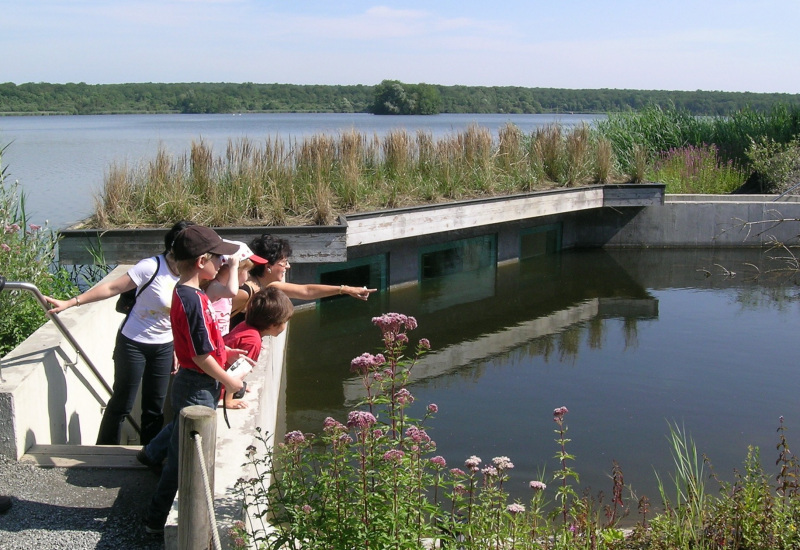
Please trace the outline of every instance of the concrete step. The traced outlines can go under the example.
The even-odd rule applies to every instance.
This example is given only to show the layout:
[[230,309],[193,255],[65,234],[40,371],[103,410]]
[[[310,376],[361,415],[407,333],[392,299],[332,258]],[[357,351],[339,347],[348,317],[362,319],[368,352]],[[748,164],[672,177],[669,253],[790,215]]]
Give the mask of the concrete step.
[[142,446],[116,445],[79,445],[58,444],[54,445],[34,445],[20,458],[20,462],[42,467],[79,468],[145,469],[145,467],[136,460],[136,455]]

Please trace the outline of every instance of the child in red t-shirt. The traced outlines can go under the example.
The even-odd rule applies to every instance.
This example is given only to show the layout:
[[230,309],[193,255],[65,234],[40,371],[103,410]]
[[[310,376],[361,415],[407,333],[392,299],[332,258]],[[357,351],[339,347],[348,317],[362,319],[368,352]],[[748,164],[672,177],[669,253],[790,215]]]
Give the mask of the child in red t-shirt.
[[216,408],[221,385],[234,393],[243,387],[242,375],[228,374],[227,367],[245,353],[240,350],[226,349],[207,296],[200,287],[202,281],[214,279],[222,263],[221,255],[230,255],[239,251],[237,245],[223,241],[214,230],[204,226],[192,225],[181,231],[175,238],[172,249],[181,276],[173,291],[170,315],[175,354],[180,367],[173,380],[171,399],[174,415],[165,465],[155,493],[151,500],[145,520],[147,533],[162,533],[170,509],[178,489],[178,460],[179,444],[177,423],[182,409],[193,404]]
[[[293,305],[285,293],[274,287],[266,287],[255,294],[248,303],[245,314],[245,321],[239,324],[229,333],[223,337],[224,342],[227,347],[245,351],[248,358],[256,362],[261,352],[263,336],[277,336],[285,330],[288,321],[293,313]],[[241,409],[247,407],[247,402],[234,398],[232,394],[223,391],[224,405],[227,409]]]

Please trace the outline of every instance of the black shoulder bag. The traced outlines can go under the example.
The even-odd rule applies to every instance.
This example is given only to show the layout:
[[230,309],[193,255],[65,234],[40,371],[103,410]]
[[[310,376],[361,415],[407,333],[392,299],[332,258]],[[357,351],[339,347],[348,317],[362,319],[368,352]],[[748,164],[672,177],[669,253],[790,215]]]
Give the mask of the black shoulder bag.
[[157,263],[156,270],[148,281],[140,288],[134,288],[119,294],[115,309],[117,312],[129,315],[133,308],[139,295],[150,285],[160,270],[160,256],[155,257]]

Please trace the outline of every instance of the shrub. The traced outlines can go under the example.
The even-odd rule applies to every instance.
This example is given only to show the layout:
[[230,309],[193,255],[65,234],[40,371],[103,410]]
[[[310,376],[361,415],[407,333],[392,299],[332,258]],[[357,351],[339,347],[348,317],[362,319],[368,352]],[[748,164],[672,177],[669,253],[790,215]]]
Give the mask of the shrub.
[[716,145],[674,148],[660,154],[659,158],[651,169],[650,179],[666,184],[666,193],[686,193],[719,194],[729,193],[739,188],[746,180],[746,174],[736,166],[732,160],[726,162],[720,159]]
[[761,192],[768,193],[785,191],[792,185],[800,182],[800,137],[796,137],[786,144],[780,143],[770,138],[762,136],[759,140],[751,140],[751,144],[746,153],[759,184]]

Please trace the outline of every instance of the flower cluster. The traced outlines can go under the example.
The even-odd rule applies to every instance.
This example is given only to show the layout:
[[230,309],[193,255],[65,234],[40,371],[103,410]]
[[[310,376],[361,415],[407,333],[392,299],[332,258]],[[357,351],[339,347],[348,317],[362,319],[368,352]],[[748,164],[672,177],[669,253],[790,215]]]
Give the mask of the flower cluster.
[[537,491],[542,491],[546,490],[547,486],[546,484],[540,481],[534,480],[529,482],[529,486],[532,490]]
[[305,443],[306,441],[305,435],[301,432],[296,430],[288,433],[284,436],[284,442],[287,446],[292,447],[298,447]]
[[350,428],[354,428],[362,430],[373,426],[377,421],[373,414],[365,411],[352,411],[348,414],[347,427]]
[[508,457],[504,456],[494,457],[492,462],[499,471],[509,470],[514,468],[514,465]]
[[382,366],[386,361],[382,354],[373,355],[365,352],[351,361],[350,371],[363,375],[378,367]]
[[465,462],[465,467],[473,473],[479,471],[480,465],[482,461],[478,456],[472,455]]
[[390,449],[383,454],[383,460],[393,462],[399,462],[405,455],[404,451],[397,449]]
[[414,401],[414,398],[407,388],[402,388],[396,392],[394,396],[396,403],[401,406],[411,405]]
[[373,324],[379,327],[384,334],[389,333],[397,334],[403,331],[403,327],[407,330],[414,330],[417,326],[416,318],[397,313],[387,313],[377,317],[373,317],[372,322]]

